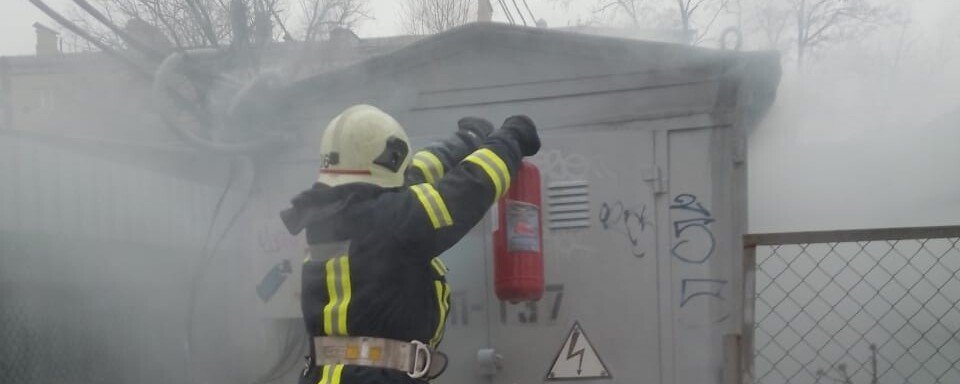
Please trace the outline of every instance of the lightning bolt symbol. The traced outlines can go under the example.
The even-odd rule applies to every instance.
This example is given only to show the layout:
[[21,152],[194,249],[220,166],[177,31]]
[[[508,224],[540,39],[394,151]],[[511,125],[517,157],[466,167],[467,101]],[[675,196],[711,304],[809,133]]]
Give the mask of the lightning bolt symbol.
[[571,337],[571,341],[568,348],[568,352],[566,358],[568,361],[574,357],[579,356],[578,368],[577,372],[579,376],[582,372],[582,366],[584,355],[585,348],[581,348],[575,351],[574,350],[577,345],[580,334],[580,329],[575,329]]

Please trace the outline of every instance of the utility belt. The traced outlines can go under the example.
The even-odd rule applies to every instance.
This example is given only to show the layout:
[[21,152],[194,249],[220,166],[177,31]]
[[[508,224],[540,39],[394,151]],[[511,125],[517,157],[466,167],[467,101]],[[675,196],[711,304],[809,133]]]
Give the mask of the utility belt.
[[447,356],[416,340],[409,342],[383,338],[367,337],[353,337],[325,336],[313,338],[311,362],[314,366],[337,365],[350,365],[390,369],[405,372],[410,378],[428,380],[438,377],[445,370],[447,363]]

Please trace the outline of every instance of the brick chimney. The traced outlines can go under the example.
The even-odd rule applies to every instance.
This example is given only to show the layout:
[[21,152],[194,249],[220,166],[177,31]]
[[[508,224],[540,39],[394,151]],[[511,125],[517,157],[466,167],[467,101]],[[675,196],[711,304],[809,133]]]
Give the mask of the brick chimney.
[[33,24],[36,32],[36,56],[51,56],[60,54],[59,43],[59,33],[56,31],[37,22]]

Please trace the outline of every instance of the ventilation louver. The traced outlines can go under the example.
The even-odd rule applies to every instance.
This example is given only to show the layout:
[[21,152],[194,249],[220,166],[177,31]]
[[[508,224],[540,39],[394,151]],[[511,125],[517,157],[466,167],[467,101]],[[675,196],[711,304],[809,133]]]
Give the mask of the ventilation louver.
[[549,183],[547,187],[547,198],[548,228],[555,229],[586,228],[590,226],[590,213],[589,186],[586,181],[564,181],[560,182]]

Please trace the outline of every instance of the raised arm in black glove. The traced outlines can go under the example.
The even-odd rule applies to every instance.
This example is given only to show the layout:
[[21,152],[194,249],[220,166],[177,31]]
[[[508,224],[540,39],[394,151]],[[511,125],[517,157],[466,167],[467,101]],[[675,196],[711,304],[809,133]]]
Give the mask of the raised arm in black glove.
[[458,122],[458,135],[467,143],[475,144],[474,148],[479,147],[488,136],[493,132],[494,128],[492,124],[486,119],[474,117],[463,117]]
[[492,134],[492,136],[499,136],[504,135],[513,138],[519,146],[519,150],[523,156],[533,156],[539,151],[541,144],[536,127],[531,118],[525,115],[514,115],[505,120],[500,130]]
[[485,119],[474,117],[464,117],[457,122],[458,128],[457,132],[444,140],[431,144],[414,154],[411,166],[407,170],[405,177],[407,186],[426,182],[433,184],[439,181],[445,173],[454,167],[468,155],[480,147],[493,130],[493,125]]

